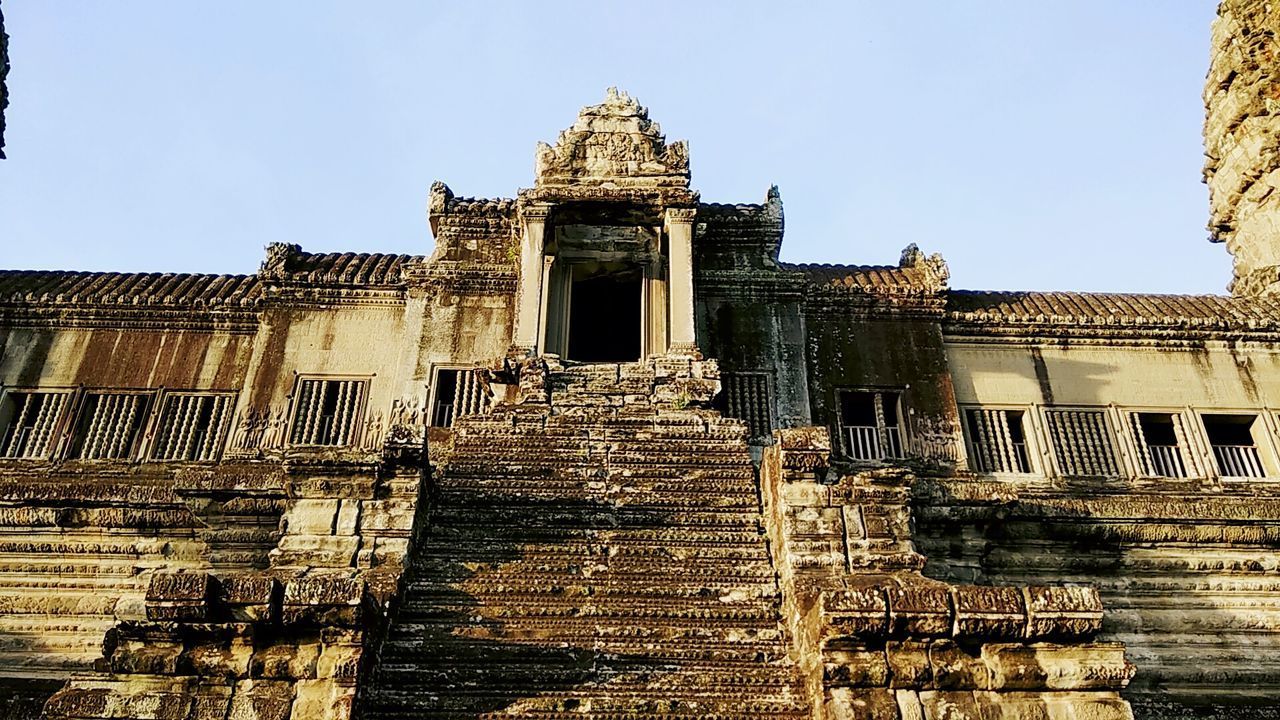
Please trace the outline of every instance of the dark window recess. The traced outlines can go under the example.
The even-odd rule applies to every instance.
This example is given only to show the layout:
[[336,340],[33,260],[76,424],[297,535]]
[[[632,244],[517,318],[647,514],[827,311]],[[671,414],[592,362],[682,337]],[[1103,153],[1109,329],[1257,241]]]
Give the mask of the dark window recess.
[[151,395],[142,393],[103,393],[89,392],[84,395],[75,426],[69,457],[86,460],[123,460],[132,458],[137,448],[139,437],[148,413]]
[[569,359],[582,362],[633,362],[639,359],[641,347],[641,293],[643,276],[638,267],[574,280],[571,287],[568,354]]
[[1066,477],[1115,477],[1119,474],[1112,437],[1106,421],[1105,412],[1101,410],[1046,410],[1045,415],[1047,429],[1059,470]]
[[841,441],[846,455],[855,460],[875,460],[896,459],[904,457],[898,409],[900,396],[899,392],[885,391],[846,390],[838,392],[841,434]]
[[332,446],[344,446],[356,444],[359,418],[368,384],[366,380],[329,380],[305,379],[299,382],[294,404],[293,424],[289,441],[295,445]]
[[226,395],[200,394],[171,394],[165,396],[151,451],[151,460],[208,461],[217,460],[231,411],[231,397]]
[[1134,429],[1134,436],[1139,448],[1139,458],[1143,466],[1144,475],[1154,477],[1189,478],[1188,467],[1183,451],[1181,416],[1169,413],[1131,413],[1131,419]]
[[11,391],[5,396],[0,408],[0,428],[4,429],[0,437],[0,457],[36,459],[49,457],[55,444],[58,425],[70,397],[70,392],[43,392]]
[[721,377],[722,387],[720,403],[722,410],[726,416],[744,421],[747,425],[750,439],[770,438],[772,430],[772,404],[767,374],[762,372],[722,372]]
[[1031,469],[1024,430],[1024,412],[1016,410],[994,410],[976,408],[966,410],[965,415],[970,439],[972,459],[975,471],[987,473],[1030,473]]
[[1252,431],[1256,416],[1243,414],[1207,414],[1201,416],[1220,475],[1224,477],[1249,477],[1258,478],[1265,477],[1266,473]]
[[490,391],[476,369],[453,369],[444,368],[436,370],[434,403],[431,410],[430,425],[436,427],[450,427],[457,418],[484,412],[491,404]]

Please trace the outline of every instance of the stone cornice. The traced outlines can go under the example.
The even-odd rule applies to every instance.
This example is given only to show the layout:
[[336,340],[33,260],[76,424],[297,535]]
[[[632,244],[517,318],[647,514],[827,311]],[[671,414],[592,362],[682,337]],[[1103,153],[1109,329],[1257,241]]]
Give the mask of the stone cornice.
[[0,306],[0,326],[15,327],[40,327],[90,329],[131,329],[153,331],[226,332],[236,334],[250,334],[257,331],[259,319],[257,308],[245,309],[151,308],[146,307],[27,305],[23,306]]
[[725,298],[799,300],[804,297],[805,279],[798,274],[784,271],[775,271],[707,270],[698,270],[695,279],[695,289],[698,295]]
[[957,322],[949,315],[943,320],[943,331],[947,341],[999,344],[1061,344],[1065,341],[1077,345],[1152,347],[1166,349],[1201,347],[1208,342],[1280,344],[1280,330],[1243,330],[1178,328],[1156,325],[1139,325],[1110,327],[1091,324],[1047,323],[975,322]]

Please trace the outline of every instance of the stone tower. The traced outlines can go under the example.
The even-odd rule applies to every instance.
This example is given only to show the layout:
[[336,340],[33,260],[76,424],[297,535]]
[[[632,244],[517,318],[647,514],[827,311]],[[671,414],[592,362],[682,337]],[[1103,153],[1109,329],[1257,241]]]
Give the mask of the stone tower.
[[1211,61],[1204,93],[1206,107],[1205,138],[1205,179],[1209,187],[1211,211],[1209,226],[1213,242],[1225,242],[1233,257],[1234,275],[1230,288],[1234,295],[1280,294],[1280,191],[1280,117],[1280,11],[1280,5],[1273,0],[1222,0],[1212,29]]

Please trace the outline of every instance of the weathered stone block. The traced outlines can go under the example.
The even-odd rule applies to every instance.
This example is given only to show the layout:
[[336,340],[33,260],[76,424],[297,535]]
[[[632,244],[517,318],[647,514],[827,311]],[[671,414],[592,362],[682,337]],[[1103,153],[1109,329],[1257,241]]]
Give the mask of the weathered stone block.
[[187,720],[226,720],[230,710],[231,696],[230,687],[206,686],[194,697],[190,715]]
[[338,535],[357,535],[360,515],[362,511],[362,501],[352,499],[342,500],[336,516],[334,532]]
[[869,587],[837,591],[823,592],[819,599],[824,616],[828,621],[828,636],[871,637],[884,637],[888,628],[888,605],[882,587]]
[[823,679],[826,687],[883,687],[888,684],[890,671],[884,650],[864,649],[862,650],[829,650],[824,653]]
[[782,468],[789,471],[816,472],[824,469],[828,466],[831,452],[831,442],[829,432],[825,427],[812,427],[808,427],[774,430],[774,436]]
[[1045,644],[1027,645],[1017,644],[989,644],[982,647],[982,661],[989,668],[992,680],[991,688],[1005,690],[1068,690],[1123,689],[1134,674],[1135,668],[1125,657],[1123,645],[1116,644],[1063,645]]
[[210,615],[209,602],[215,589],[212,577],[205,572],[173,571],[161,571],[152,575],[146,596],[146,615],[150,621],[200,621],[208,619]]
[[915,641],[893,641],[886,644],[886,655],[890,671],[890,686],[894,688],[926,688],[932,685],[932,673],[929,656],[929,647],[927,643]]
[[948,636],[952,630],[953,618],[951,593],[948,587],[940,585],[909,584],[889,587],[886,592],[889,605],[890,633],[895,636]]
[[344,687],[330,680],[305,680],[297,683],[297,695],[293,710],[292,720],[345,720],[349,717],[355,690],[353,687]]
[[952,596],[955,613],[954,633],[956,637],[994,640],[1007,639],[1019,639],[1024,637],[1026,629],[1026,615],[1022,591],[1016,587],[966,586],[952,587]]
[[1064,637],[1088,637],[1101,630],[1103,615],[1103,606],[1097,591],[1093,587],[1065,586],[1046,587],[1042,586],[1025,587],[1025,596],[1027,611],[1027,635],[1029,639]]
[[154,639],[143,641],[132,640],[120,642],[107,658],[110,671],[119,674],[173,675],[179,671],[179,657],[183,650],[182,644],[177,642],[161,642]]
[[315,677],[320,678],[328,678],[345,681],[354,681],[357,677],[363,650],[359,644],[345,643],[326,643],[320,653],[316,664]]
[[212,679],[241,679],[249,676],[249,666],[253,651],[252,645],[243,638],[238,638],[225,645],[218,644],[200,645],[189,649],[182,655],[182,669],[191,674]]
[[918,693],[925,720],[987,720],[980,709],[972,691],[922,691]]
[[358,536],[350,536],[286,535],[280,539],[278,546],[270,554],[274,564],[279,566],[312,567],[351,567],[362,539]]
[[1134,714],[1128,703],[1116,693],[1091,692],[1087,693],[1063,692],[1061,693],[1045,693],[1041,697],[1049,716],[1049,720],[1134,720]]
[[293,687],[291,683],[275,681],[247,680],[235,683],[227,720],[288,720],[293,702]]
[[45,717],[74,719],[87,718],[101,718],[106,717],[109,696],[112,692],[106,688],[87,688],[68,686],[54,694],[46,704],[44,711]]
[[933,675],[933,686],[940,690],[966,690],[991,688],[990,671],[980,654],[972,654],[951,640],[936,640],[929,645],[929,660]]
[[340,503],[338,499],[300,499],[291,502],[283,517],[283,526],[286,533],[294,535],[328,535],[333,534]]
[[381,538],[374,539],[373,555],[372,559],[374,565],[381,565],[389,563],[402,563],[408,552],[409,542],[407,538]]
[[[979,709],[983,720],[1059,720],[1059,716],[1053,715],[1041,694],[1031,694],[982,691],[972,693],[974,702]],[[1076,715],[1068,715],[1066,717],[1075,720]]]
[[316,664],[321,652],[321,644],[317,641],[302,642],[276,645],[260,650],[253,655],[251,671],[253,676],[268,679],[307,679],[316,677]]
[[384,532],[389,530],[408,531],[412,529],[416,503],[410,500],[399,499],[364,501],[359,522],[361,532]]
[[225,611],[231,620],[238,621],[261,621],[275,616],[274,609],[278,604],[279,584],[273,577],[262,573],[238,573],[221,578],[218,596],[220,609]]
[[832,720],[900,720],[896,700],[892,691],[884,689],[862,689],[834,688],[827,692],[826,707],[826,717]]
[[360,620],[365,584],[350,573],[338,572],[309,575],[293,579],[286,583],[283,596],[282,619],[287,624],[300,623],[331,624],[346,627],[355,626]]

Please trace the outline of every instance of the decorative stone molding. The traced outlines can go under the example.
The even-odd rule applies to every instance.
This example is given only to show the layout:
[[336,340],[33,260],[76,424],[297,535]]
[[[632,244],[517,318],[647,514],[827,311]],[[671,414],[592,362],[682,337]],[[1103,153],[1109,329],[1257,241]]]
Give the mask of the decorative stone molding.
[[658,124],[650,120],[646,109],[624,92],[609,87],[604,103],[583,108],[573,126],[562,132],[555,146],[539,142],[536,156],[535,187],[542,188],[559,185],[601,185],[609,183],[633,187],[652,187],[671,186],[687,188],[689,180],[688,145],[682,141],[667,144]]

